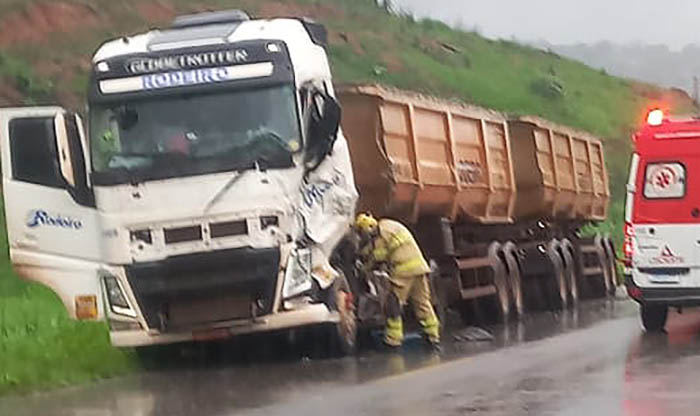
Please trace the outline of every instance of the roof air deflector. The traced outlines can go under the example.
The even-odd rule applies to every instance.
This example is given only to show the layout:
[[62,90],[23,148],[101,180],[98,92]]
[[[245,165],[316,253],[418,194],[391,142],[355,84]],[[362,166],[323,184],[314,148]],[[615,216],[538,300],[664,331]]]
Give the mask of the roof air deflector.
[[224,10],[226,11],[207,12],[180,16],[176,17],[171,26],[171,28],[175,28],[177,29],[216,24],[232,23],[246,21],[250,20],[250,16],[245,12],[241,10]]

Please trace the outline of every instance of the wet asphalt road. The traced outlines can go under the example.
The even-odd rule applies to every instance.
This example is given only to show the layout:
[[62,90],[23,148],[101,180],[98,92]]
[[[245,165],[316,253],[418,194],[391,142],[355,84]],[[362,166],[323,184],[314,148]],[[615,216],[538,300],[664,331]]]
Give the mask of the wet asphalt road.
[[340,359],[308,359],[290,354],[280,357],[259,345],[280,343],[281,338],[253,338],[244,346],[233,346],[222,355],[221,347],[191,350],[167,366],[138,375],[102,382],[94,385],[26,396],[0,399],[0,415],[127,416],[292,415],[695,415],[700,414],[700,309],[669,316],[668,334],[644,335],[641,331],[634,304],[626,300],[585,302],[576,310],[557,314],[541,313],[530,316],[522,323],[487,328],[495,336],[491,342],[454,341],[453,334],[446,334],[445,352],[439,356],[423,350],[418,340],[409,340],[400,355],[365,349],[359,356]]

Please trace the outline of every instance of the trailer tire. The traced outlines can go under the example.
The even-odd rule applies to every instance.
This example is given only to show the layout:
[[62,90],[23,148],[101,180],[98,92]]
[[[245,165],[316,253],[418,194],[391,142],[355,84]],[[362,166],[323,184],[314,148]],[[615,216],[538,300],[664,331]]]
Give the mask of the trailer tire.
[[491,260],[493,273],[494,273],[493,279],[496,290],[495,300],[495,309],[496,317],[499,322],[507,321],[510,314],[510,299],[508,286],[508,278],[506,274],[506,269],[501,260],[502,247],[500,243],[494,241],[489,247],[488,252],[488,256]]
[[549,301],[549,305],[551,309],[556,310],[565,309],[568,304],[568,293],[563,259],[559,253],[560,247],[560,242],[555,239],[551,239],[547,245],[547,254],[553,267],[553,276],[543,278],[546,290],[545,293]]
[[602,290],[598,292],[602,298],[614,290],[614,285],[612,283],[612,278],[608,260],[609,256],[604,237],[600,234],[596,234],[594,241],[599,263],[603,271],[602,277],[603,281]]
[[617,272],[616,255],[613,242],[609,235],[606,235],[603,240],[603,243],[606,254],[606,264],[608,272],[609,281],[609,285],[607,286],[608,292],[611,296],[615,295],[618,284],[617,277]]
[[523,297],[522,282],[520,268],[517,256],[517,247],[514,243],[509,241],[503,247],[503,254],[505,265],[507,269],[507,280],[509,286],[513,311],[518,317],[522,317],[525,313],[525,309]]
[[666,324],[668,312],[668,305],[641,304],[640,309],[640,314],[643,326],[646,331],[650,333],[658,333],[663,332]]
[[568,239],[562,239],[560,247],[560,254],[563,260],[564,266],[564,271],[568,288],[568,294],[572,306],[577,305],[579,298],[578,281],[577,277],[575,260],[574,262],[573,246]]

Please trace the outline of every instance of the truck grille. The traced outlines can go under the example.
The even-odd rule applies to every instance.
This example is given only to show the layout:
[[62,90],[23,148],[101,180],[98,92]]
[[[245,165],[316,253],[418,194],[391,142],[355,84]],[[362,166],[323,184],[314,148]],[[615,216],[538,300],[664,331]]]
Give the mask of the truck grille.
[[172,244],[185,242],[196,241],[202,240],[202,230],[201,226],[197,225],[196,226],[192,226],[173,228],[168,228],[164,229],[164,240],[166,244]]
[[211,238],[217,238],[233,236],[244,235],[248,235],[248,228],[246,220],[241,220],[237,221],[233,221],[213,223],[210,224],[210,232]]
[[175,256],[162,261],[131,264],[126,267],[127,278],[149,327],[155,329],[167,329],[189,327],[213,322],[251,317],[251,304],[256,303],[259,315],[271,313],[280,261],[280,252],[278,248],[256,249],[247,247],[212,252]]

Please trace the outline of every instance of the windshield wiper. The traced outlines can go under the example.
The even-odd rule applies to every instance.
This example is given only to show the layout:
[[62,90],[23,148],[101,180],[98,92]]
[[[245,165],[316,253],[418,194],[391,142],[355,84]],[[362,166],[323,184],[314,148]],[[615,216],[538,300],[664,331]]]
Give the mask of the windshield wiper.
[[[230,190],[233,186],[236,183],[244,176],[248,169],[240,169],[236,171],[234,176],[230,178],[227,182],[214,196],[205,206],[204,211],[205,214],[220,200],[222,196]],[[254,169],[259,172],[265,172],[267,169],[267,160],[263,157],[258,157],[253,164]]]

